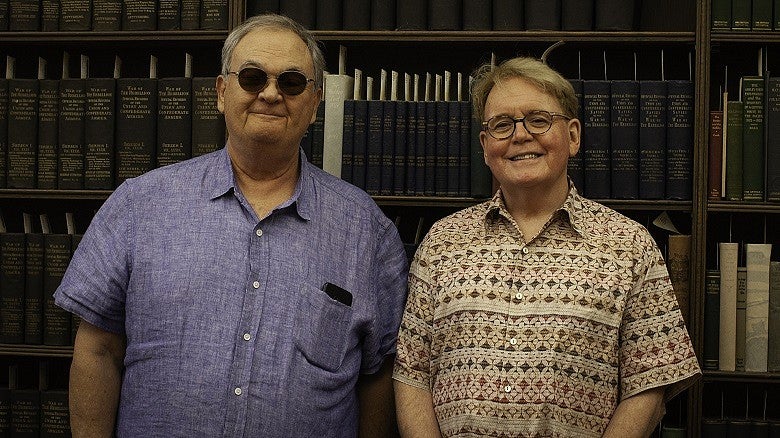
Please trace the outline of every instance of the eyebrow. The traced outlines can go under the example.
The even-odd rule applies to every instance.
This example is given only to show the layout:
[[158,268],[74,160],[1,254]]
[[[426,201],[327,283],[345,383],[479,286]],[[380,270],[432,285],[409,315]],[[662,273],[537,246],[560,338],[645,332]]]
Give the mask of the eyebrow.
[[[254,67],[259,68],[266,71],[267,69],[261,62],[249,60],[241,64],[238,68],[238,70],[248,67]],[[306,74],[303,69],[299,67],[295,66],[291,66],[280,70],[280,72],[289,71],[294,71]]]

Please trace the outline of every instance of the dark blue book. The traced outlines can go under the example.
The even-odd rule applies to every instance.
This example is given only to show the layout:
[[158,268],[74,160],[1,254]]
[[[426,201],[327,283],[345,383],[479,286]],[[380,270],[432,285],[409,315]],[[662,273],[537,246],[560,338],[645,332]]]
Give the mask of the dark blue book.
[[611,191],[613,199],[637,199],[639,190],[639,159],[638,152],[639,130],[638,120],[639,102],[639,82],[631,80],[612,80],[610,104],[611,110]]
[[427,138],[433,136],[435,141],[435,131],[429,133],[427,124],[428,108],[433,105],[429,102],[421,101],[417,103],[416,132],[416,151],[415,160],[416,164],[415,168],[414,187],[414,194],[420,196],[426,194],[425,188],[426,186],[426,176],[430,174],[432,180],[433,174],[433,167],[427,169],[426,152],[426,144]]
[[379,195],[381,187],[382,144],[383,123],[382,125],[383,109],[383,101],[375,100],[369,100],[368,105],[366,159],[366,184],[365,188],[366,192],[372,195]]
[[393,160],[393,182],[392,195],[402,195],[405,193],[407,158],[408,107],[410,106],[410,102],[402,101],[395,101],[395,127]]
[[584,168],[586,195],[591,198],[598,199],[610,199],[611,178],[610,151],[611,128],[610,99],[610,82],[605,80],[584,80],[583,85],[583,130],[581,144],[584,154]]
[[394,182],[394,163],[396,119],[395,116],[396,102],[388,100],[382,102],[382,140],[380,164],[380,180],[379,195],[391,195],[393,190]]
[[665,194],[666,168],[666,116],[667,85],[665,81],[640,81],[639,116],[639,182],[639,193],[640,199],[662,199]]
[[425,175],[423,189],[423,193],[427,196],[433,196],[437,195],[436,189],[437,187],[437,180],[439,176],[438,162],[437,158],[438,146],[437,140],[438,136],[437,113],[437,102],[426,102],[425,117],[425,159],[424,157]]
[[[669,80],[667,84],[667,103],[666,158],[667,162],[666,189],[666,198],[676,200],[692,200],[692,172],[694,104],[694,86],[692,81],[682,80]],[[763,198],[763,194],[759,197]]]
[[435,110],[435,130],[436,134],[435,139],[435,163],[434,196],[446,196],[448,191],[448,174],[450,166],[450,161],[451,149],[449,145],[449,103],[445,101],[437,101],[433,103]]
[[467,197],[471,195],[471,129],[472,125],[471,120],[471,102],[467,101],[459,101],[459,108],[460,117],[459,122],[459,135],[458,152],[459,156],[458,165],[458,196]]
[[366,186],[367,163],[368,117],[368,101],[364,100],[356,100],[354,106],[354,110],[353,155],[352,161],[353,165],[352,180],[353,184],[365,190]]
[[407,102],[407,126],[406,137],[405,178],[406,180],[404,194],[409,195],[415,195],[415,190],[416,171],[417,165],[416,158],[417,150],[417,118],[418,102],[410,102]]
[[448,119],[446,132],[447,138],[446,155],[447,153],[446,178],[445,191],[441,194],[448,196],[458,196],[460,191],[461,149],[460,145],[461,135],[461,117],[460,112],[461,106],[459,101],[447,101],[447,115]]
[[343,125],[342,156],[341,179],[348,182],[353,183],[353,165],[354,143],[354,129],[355,107],[355,100],[344,100],[344,107]]

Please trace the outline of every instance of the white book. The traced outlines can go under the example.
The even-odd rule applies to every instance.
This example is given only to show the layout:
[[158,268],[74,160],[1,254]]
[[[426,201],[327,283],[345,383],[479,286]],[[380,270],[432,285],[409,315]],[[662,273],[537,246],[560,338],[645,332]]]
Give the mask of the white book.
[[745,371],[752,372],[767,372],[768,337],[769,291],[769,279],[771,244],[746,244],[747,291],[746,295],[745,362]]
[[342,45],[339,56],[339,74],[326,74],[324,80],[324,98],[325,102],[324,121],[323,166],[323,170],[340,178],[343,158],[343,135],[344,113],[344,100],[353,99],[354,81],[352,77],[345,74],[345,64],[346,50]]
[[737,275],[738,243],[722,242],[719,245],[720,292],[719,345],[719,370],[724,371],[735,371],[736,351],[736,311],[737,289]]
[[767,368],[769,372],[776,372],[780,371],[780,262],[776,261],[770,261],[770,268],[769,310],[768,331],[768,363]]

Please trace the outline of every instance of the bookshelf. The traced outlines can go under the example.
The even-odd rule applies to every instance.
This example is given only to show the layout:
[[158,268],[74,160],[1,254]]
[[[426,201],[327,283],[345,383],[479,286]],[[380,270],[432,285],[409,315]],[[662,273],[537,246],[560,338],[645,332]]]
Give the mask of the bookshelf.
[[[340,44],[347,48],[347,73],[359,68],[367,75],[378,77],[379,69],[439,73],[445,69],[466,74],[495,54],[499,61],[518,54],[539,56],[558,40],[566,43],[551,52],[548,61],[567,77],[597,78],[603,76],[602,55],[607,54],[607,77],[624,79],[632,77],[634,53],[640,61],[639,79],[654,79],[660,69],[660,52],[664,52],[666,77],[677,79],[689,77],[689,54],[695,90],[693,140],[692,199],[688,201],[603,199],[599,201],[647,225],[661,212],[668,212],[691,233],[690,310],[688,328],[701,361],[704,336],[704,273],[713,263],[713,248],[721,237],[714,229],[726,225],[748,229],[757,222],[763,225],[758,233],[780,246],[780,204],[711,200],[707,199],[708,111],[715,107],[718,84],[722,82],[722,62],[733,66],[729,77],[754,68],[756,48],[767,47],[773,62],[780,58],[780,31],[761,32],[713,31],[709,20],[714,0],[686,1],[695,11],[695,26],[683,31],[535,31],[319,30],[313,31],[323,44],[329,69],[335,71]],[[56,77],[61,68],[62,53],[67,51],[75,61],[81,53],[90,56],[91,77],[110,77],[117,52],[123,56],[123,76],[142,77],[148,72],[149,54],[158,55],[158,77],[180,76],[185,52],[195,55],[193,75],[216,75],[219,71],[219,49],[229,30],[243,20],[249,0],[229,0],[227,30],[16,32],[0,32],[0,54],[17,58],[17,77],[34,77],[38,55],[49,60],[49,77]],[[776,373],[757,373],[705,371],[703,379],[667,406],[668,415],[687,428],[687,437],[700,437],[702,420],[713,416],[712,399],[746,392],[752,401],[758,386],[765,388],[768,400],[780,399],[780,375]],[[43,213],[59,217],[67,211],[75,212],[78,229],[83,233],[92,215],[112,191],[102,190],[0,189],[0,209],[10,226],[17,227],[22,212]],[[438,218],[484,199],[464,197],[406,196],[378,196],[374,198],[391,219],[398,218],[403,238],[414,234],[422,217],[427,228]],[[53,359],[55,366],[73,353],[70,347],[1,344],[0,351],[3,366],[13,360],[33,361]]]

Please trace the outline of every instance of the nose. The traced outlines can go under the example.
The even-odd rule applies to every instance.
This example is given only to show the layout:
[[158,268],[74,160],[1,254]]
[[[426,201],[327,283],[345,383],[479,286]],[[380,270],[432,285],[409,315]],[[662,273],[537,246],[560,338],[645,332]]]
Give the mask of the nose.
[[267,80],[266,85],[258,94],[259,98],[269,102],[275,102],[281,99],[281,94],[278,88],[277,79],[269,77]]
[[514,142],[515,140],[520,141],[525,140],[529,138],[534,138],[526,128],[524,123],[524,119],[522,120],[518,120],[514,122],[515,128],[513,134],[511,138]]

